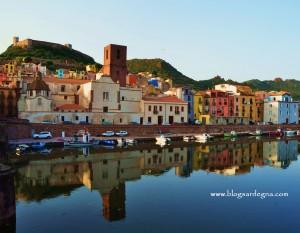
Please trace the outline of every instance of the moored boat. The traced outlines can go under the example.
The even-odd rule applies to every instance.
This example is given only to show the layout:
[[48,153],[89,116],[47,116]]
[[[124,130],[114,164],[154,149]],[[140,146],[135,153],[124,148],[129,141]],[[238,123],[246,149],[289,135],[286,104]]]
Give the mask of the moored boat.
[[224,137],[237,137],[237,135],[236,131],[232,131],[230,132],[226,132],[224,133]]
[[272,131],[268,132],[268,136],[273,137],[282,137],[284,135],[282,130],[280,129],[275,130],[277,131]]
[[187,142],[195,140],[195,137],[193,136],[185,136],[182,138],[184,139],[182,140]]
[[44,142],[35,142],[31,144],[30,143],[30,147],[33,149],[38,149],[36,150],[40,149],[43,149],[45,147],[46,143]]
[[161,135],[158,137],[156,137],[156,144],[163,145],[165,145],[171,142],[171,139],[167,137],[163,136],[165,135]]
[[249,132],[250,135],[256,136],[260,136],[264,133],[260,130],[256,130],[255,132]]
[[209,134],[205,133],[199,135],[195,135],[196,140],[199,141],[206,141],[212,138],[213,137]]
[[94,144],[89,142],[73,141],[65,141],[64,144],[65,148],[66,147],[72,148],[71,147],[75,148],[84,147],[88,147],[93,145]]
[[114,146],[118,144],[118,141],[109,139],[104,139],[106,140],[100,140],[100,145],[110,146]]
[[285,136],[289,137],[294,136],[298,133],[294,130],[287,130],[284,132]]

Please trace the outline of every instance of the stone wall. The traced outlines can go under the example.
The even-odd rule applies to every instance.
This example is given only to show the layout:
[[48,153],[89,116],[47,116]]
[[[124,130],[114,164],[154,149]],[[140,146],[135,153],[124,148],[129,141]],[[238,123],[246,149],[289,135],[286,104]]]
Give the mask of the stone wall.
[[31,124],[32,129],[37,132],[44,131],[50,131],[53,135],[55,137],[61,136],[61,132],[64,131],[66,134],[66,136],[72,136],[80,130],[86,130],[91,133],[92,136],[95,136],[104,132],[108,130],[116,131],[123,130],[127,130],[130,136],[142,136],[144,137],[156,135],[160,133],[188,134],[203,133],[218,133],[229,132],[233,130],[238,132],[255,131],[256,129],[260,129],[264,131],[274,131],[279,128],[286,129],[300,130],[300,125],[263,125],[259,126],[255,125],[217,125],[219,126],[211,125],[200,126],[196,125],[173,125],[167,126],[159,125],[79,125],[75,124],[69,125],[57,124],[53,125],[39,124]]
[[26,120],[22,120],[7,118],[0,118],[0,128],[1,134],[0,141],[2,140],[6,140],[6,136],[8,140],[15,139],[29,138],[31,137],[31,133],[32,127]]

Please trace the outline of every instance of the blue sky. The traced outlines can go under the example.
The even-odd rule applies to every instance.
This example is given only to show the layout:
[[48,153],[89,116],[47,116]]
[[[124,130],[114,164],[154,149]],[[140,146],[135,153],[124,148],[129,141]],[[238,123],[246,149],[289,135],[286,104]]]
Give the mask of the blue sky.
[[106,44],[113,43],[128,45],[128,58],[163,58],[189,77],[199,80],[207,79],[219,74],[223,77],[241,81],[254,78],[263,79],[271,79],[278,77],[300,79],[300,1],[294,0],[189,0],[182,1],[176,0],[79,0],[75,1],[67,0],[55,0],[47,1],[29,0],[25,2],[20,0],[10,1],[0,0],[1,5],[0,22],[1,31],[0,36],[0,52],[4,51],[11,43],[12,36],[16,35],[22,38],[30,38],[61,43],[71,43],[74,48],[94,57],[98,62],[102,62],[103,48]]

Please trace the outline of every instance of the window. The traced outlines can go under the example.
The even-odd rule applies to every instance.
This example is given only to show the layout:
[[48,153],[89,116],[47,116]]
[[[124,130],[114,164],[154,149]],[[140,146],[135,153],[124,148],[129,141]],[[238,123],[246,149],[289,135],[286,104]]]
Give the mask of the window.
[[148,123],[151,123],[152,120],[151,117],[148,117]]
[[121,55],[120,57],[120,49],[117,49],[117,59],[120,59]]
[[181,112],[184,112],[184,107],[182,105],[181,110]]
[[109,92],[103,92],[103,101],[109,101]]
[[105,53],[106,59],[108,59],[108,50],[106,50]]
[[65,92],[65,85],[62,85],[61,88],[61,92]]
[[184,117],[181,117],[181,122],[184,123]]
[[38,98],[38,105],[42,105],[42,99],[40,98]]
[[159,106],[159,111],[162,111],[162,106]]
[[80,88],[80,85],[77,86],[77,92]]
[[78,121],[79,119],[79,117],[77,116],[75,116],[75,120]]
[[122,118],[120,118],[120,123],[122,123]]
[[122,101],[126,100],[125,99],[124,95],[123,97],[122,95]]
[[63,116],[61,116],[61,121],[64,122],[65,121],[65,117]]
[[67,100],[69,98],[66,96],[64,96],[64,100]]
[[170,110],[172,113],[173,109],[173,106],[170,106]]
[[151,111],[151,105],[148,106],[148,111]]
[[33,92],[34,91],[30,90],[30,96],[33,96]]
[[103,112],[108,112],[108,107],[106,106],[104,107],[103,108]]

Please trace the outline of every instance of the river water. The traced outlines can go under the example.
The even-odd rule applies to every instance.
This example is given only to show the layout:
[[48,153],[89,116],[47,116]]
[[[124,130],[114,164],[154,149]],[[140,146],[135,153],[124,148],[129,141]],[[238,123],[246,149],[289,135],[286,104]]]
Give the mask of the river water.
[[300,232],[300,164],[298,160],[298,141],[263,140],[249,139],[242,142],[222,142],[207,144],[175,144],[162,148],[152,145],[144,145],[136,148],[120,150],[86,149],[71,150],[55,149],[48,155],[30,155],[30,160],[17,164],[14,179],[16,206],[15,226],[8,232],[27,233],[53,233],[106,232],[144,233],[180,232],[191,233],[202,232],[206,233],[215,232],[252,232],[277,233]]

